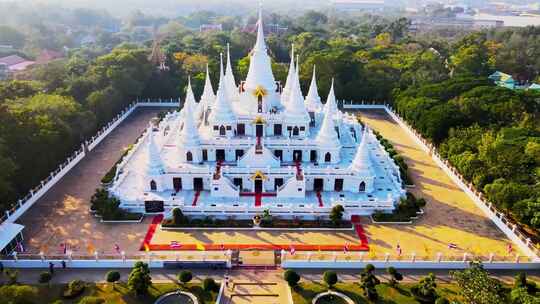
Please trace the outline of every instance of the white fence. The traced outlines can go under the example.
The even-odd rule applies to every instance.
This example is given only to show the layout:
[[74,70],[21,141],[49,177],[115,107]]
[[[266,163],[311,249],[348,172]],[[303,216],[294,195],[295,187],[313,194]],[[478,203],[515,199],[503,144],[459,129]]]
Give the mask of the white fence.
[[431,155],[433,159],[443,170],[474,202],[495,224],[498,228],[502,230],[508,238],[518,245],[520,249],[530,257],[533,261],[540,261],[539,255],[539,251],[528,237],[519,231],[518,226],[513,223],[495,208],[493,204],[487,201],[481,192],[474,188],[474,186],[463,178],[455,168],[446,160],[441,157],[434,145],[422,137],[422,135],[400,117],[391,107],[384,104],[355,104],[344,102],[342,106],[346,109],[383,109],[418,143],[423,150]]
[[178,107],[180,103],[174,99],[152,100],[147,99],[135,102],[129,105],[110,122],[97,132],[97,134],[81,145],[80,149],[76,151],[70,156],[64,162],[36,187],[30,190],[26,196],[18,200],[17,203],[0,218],[0,226],[5,222],[11,223],[14,222],[21,216],[52,187],[75,166],[85,157],[87,152],[92,150],[111,132],[133,112],[137,107]]

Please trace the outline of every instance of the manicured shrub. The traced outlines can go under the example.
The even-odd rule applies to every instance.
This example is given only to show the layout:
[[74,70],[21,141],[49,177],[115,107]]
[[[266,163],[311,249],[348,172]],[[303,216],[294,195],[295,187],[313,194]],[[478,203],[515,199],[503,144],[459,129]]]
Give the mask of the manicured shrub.
[[343,217],[343,215],[344,209],[342,205],[336,205],[331,209],[330,216],[329,214],[330,219],[334,225],[338,225],[341,221]]
[[113,284],[113,290],[115,287],[115,283],[120,280],[121,275],[120,274],[118,271],[108,271],[106,275],[106,281]]
[[289,269],[285,271],[284,276],[284,280],[287,281],[287,282],[290,287],[296,287],[300,279],[300,275],[294,271],[290,269]]
[[394,287],[398,285],[399,281],[403,280],[403,278],[402,274],[397,271],[394,267],[388,267],[387,270],[387,272],[390,276],[389,285]]
[[338,277],[335,271],[325,271],[323,275],[323,279],[326,284],[327,284],[329,288],[332,288],[338,281]]
[[208,277],[203,280],[203,289],[208,292],[213,292],[211,291],[218,292],[219,290],[219,286],[215,281],[213,278]]
[[380,281],[373,273],[375,269],[374,265],[368,263],[361,274],[361,287],[364,291],[364,295],[371,301],[376,301],[378,298],[378,293],[375,287],[380,284]]
[[47,272],[41,272],[39,276],[38,282],[42,284],[47,284],[51,281],[52,277],[51,273]]
[[9,302],[5,303],[11,303],[17,304],[21,303],[34,303],[35,299],[37,298],[38,292],[37,288],[29,286],[23,285],[6,285],[0,287],[0,303],[4,303],[3,301],[9,299]]
[[431,272],[429,275],[423,278],[415,285],[411,288],[411,292],[416,300],[422,303],[434,303],[438,296],[436,290],[437,285],[435,281],[436,279],[435,275]]
[[72,299],[77,297],[81,295],[84,291],[86,285],[84,281],[78,280],[73,280],[68,284],[66,288],[63,292],[63,297],[67,299]]
[[178,280],[184,284],[185,284],[191,281],[193,277],[192,273],[190,271],[184,270],[178,274]]

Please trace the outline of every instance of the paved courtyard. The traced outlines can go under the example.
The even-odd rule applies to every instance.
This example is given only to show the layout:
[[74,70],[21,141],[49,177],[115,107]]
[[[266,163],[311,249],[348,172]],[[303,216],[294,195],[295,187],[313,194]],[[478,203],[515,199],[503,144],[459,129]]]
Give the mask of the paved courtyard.
[[[369,224],[368,220],[363,219],[363,225],[367,234],[372,254],[383,255],[387,252],[393,255],[397,252],[396,245],[400,246],[404,255],[410,256],[413,251],[420,257],[425,256],[433,257],[439,252],[448,255],[462,256],[464,252],[486,256],[493,252],[499,257],[508,255],[508,245],[510,241],[473,202],[436,164],[428,154],[383,110],[363,110],[358,112],[363,122],[389,140],[400,154],[404,157],[409,167],[409,172],[416,187],[407,189],[418,197],[424,197],[428,202],[425,215],[412,225],[383,225]],[[448,249],[449,242],[457,245],[459,249]],[[513,245],[512,257],[516,254],[517,246]]]
[[[114,243],[118,244],[123,251],[130,252],[137,251],[148,225],[144,224],[109,224],[101,223],[89,213],[90,199],[104,175],[121,156],[125,148],[136,140],[147,126],[150,119],[164,109],[144,108],[139,108],[102,141],[98,147],[91,152],[17,221],[25,227],[24,233],[26,250],[32,253],[37,253],[41,250],[52,255],[62,251],[61,244],[68,243],[75,253],[87,253],[96,250],[107,253],[114,252]],[[151,219],[145,219],[145,223],[149,223]]]

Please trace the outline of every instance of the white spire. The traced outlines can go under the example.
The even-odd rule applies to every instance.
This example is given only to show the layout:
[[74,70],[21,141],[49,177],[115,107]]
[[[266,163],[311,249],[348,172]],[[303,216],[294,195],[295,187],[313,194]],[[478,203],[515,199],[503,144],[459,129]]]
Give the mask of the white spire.
[[227,91],[230,99],[234,101],[239,101],[238,88],[235,81],[232,69],[232,64],[230,54],[230,47],[228,42],[227,44],[227,59],[225,75],[225,83],[227,87]]
[[246,91],[250,93],[260,86],[269,92],[274,92],[276,87],[275,80],[271,67],[271,60],[267,52],[267,49],[264,38],[262,15],[262,8],[259,12],[259,16],[257,34],[257,39],[254,47],[250,55],[250,64],[245,84]]
[[190,111],[194,111],[192,110],[195,109],[196,105],[196,102],[192,88],[190,75],[189,77],[188,75],[188,85],[186,93],[186,97],[184,109],[186,106],[190,106],[191,107]]
[[232,124],[235,120],[235,115],[232,109],[230,101],[228,98],[227,93],[226,87],[224,82],[222,53],[220,54],[221,58],[220,72],[220,76],[218,88],[216,98],[214,105],[210,114],[209,120],[214,124]]
[[157,143],[155,141],[155,133],[153,130],[152,126],[148,126],[147,132],[149,132],[148,139],[148,151],[147,174],[150,175],[158,175],[164,173],[164,166]]
[[205,83],[202,95],[201,96],[200,103],[199,107],[201,108],[200,111],[204,111],[204,108],[212,106],[215,100],[215,96],[213,88],[210,80],[208,64],[207,63],[206,70],[206,76]]
[[314,111],[312,112],[318,111],[322,109],[322,106],[321,99],[318,93],[318,89],[316,81],[316,69],[314,64],[313,69],[313,73],[312,78],[307,96],[306,97],[306,105],[308,109],[308,111]]
[[301,118],[302,121],[310,121],[309,115],[306,109],[303,96],[300,85],[299,78],[298,70],[296,70],[292,78],[291,90],[288,102],[286,104],[286,115]]
[[338,111],[339,112],[336,101],[336,99],[334,91],[334,80],[332,77],[332,82],[330,90],[325,106],[325,112],[327,112],[328,107],[334,116]]
[[290,94],[293,78],[295,73],[294,52],[294,44],[292,44],[291,47],[291,57],[290,64],[286,81],[285,85],[282,92],[281,99],[282,104],[285,105],[288,101]]
[[193,93],[191,88],[191,84],[189,81],[188,87],[188,91],[186,100],[183,111],[183,126],[178,138],[177,147],[182,148],[185,146],[189,146],[198,145],[200,141],[198,129],[196,123],[194,119],[195,113],[195,107]]
[[325,146],[336,147],[340,146],[340,142],[335,129],[335,125],[333,116],[333,112],[328,108],[325,109],[325,114],[323,122],[318,134],[317,135],[316,140],[319,145]]
[[354,159],[351,165],[351,169],[358,172],[363,172],[371,174],[372,172],[372,166],[370,158],[370,154],[368,142],[368,132],[366,127],[363,132],[362,138]]

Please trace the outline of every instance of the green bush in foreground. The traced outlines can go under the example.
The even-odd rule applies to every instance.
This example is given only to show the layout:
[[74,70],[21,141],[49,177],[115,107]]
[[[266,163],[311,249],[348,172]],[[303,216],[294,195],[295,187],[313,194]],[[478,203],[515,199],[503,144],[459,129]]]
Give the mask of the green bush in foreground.
[[185,270],[181,272],[180,272],[178,276],[178,280],[184,284],[185,284],[191,281],[193,277],[192,273],[189,271]]
[[290,287],[294,287],[297,286],[300,279],[300,275],[294,271],[290,269],[289,269],[284,272],[284,280],[287,281],[287,282]]
[[138,297],[148,292],[148,288],[152,285],[152,281],[149,268],[147,263],[142,262],[137,262],[129,275],[127,284],[129,289],[134,292],[135,292]]
[[218,292],[220,287],[219,286],[215,281],[213,278],[208,277],[203,280],[203,289],[207,292]]
[[325,271],[323,275],[323,279],[330,289],[338,282],[338,277],[335,271]]
[[105,300],[101,298],[98,297],[88,296],[83,298],[77,303],[80,304],[101,304],[105,303]]

